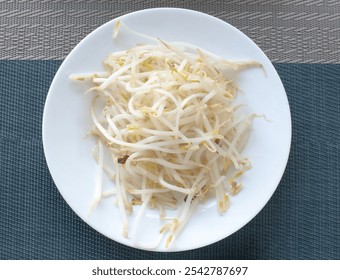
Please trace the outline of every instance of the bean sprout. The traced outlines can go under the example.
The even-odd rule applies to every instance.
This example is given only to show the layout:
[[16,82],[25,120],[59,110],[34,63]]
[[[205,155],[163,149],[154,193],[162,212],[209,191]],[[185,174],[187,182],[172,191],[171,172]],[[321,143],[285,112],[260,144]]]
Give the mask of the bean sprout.
[[[114,40],[119,40],[119,29],[123,28],[136,35],[153,40],[152,44],[140,45],[125,51],[111,53],[104,62],[106,71],[97,73],[70,75],[71,80],[89,81],[93,84],[88,92],[94,93],[91,112],[94,127],[91,132],[98,140],[98,144],[92,153],[98,162],[98,180],[93,201],[91,205],[91,212],[104,198],[115,196],[122,220],[123,236],[132,238],[134,244],[139,244],[138,233],[140,222],[147,208],[159,208],[160,218],[165,223],[160,230],[160,236],[150,248],[157,247],[166,234],[165,247],[170,247],[187,223],[198,205],[206,200],[215,197],[218,213],[223,214],[229,208],[229,196],[237,194],[241,189],[240,176],[250,168],[250,161],[240,154],[247,140],[250,125],[256,115],[240,116],[239,109],[234,103],[238,91],[234,82],[226,77],[225,73],[253,67],[262,67],[259,63],[252,61],[232,61],[221,58],[187,43],[171,43],[135,32],[118,20],[114,33]],[[132,233],[128,233],[128,215],[133,212],[134,205],[139,205],[140,211],[132,228]],[[103,192],[102,176],[103,170],[115,184],[113,190]],[[166,210],[179,209],[177,216],[170,218],[166,216]],[[110,156],[111,165],[104,162],[104,153]]]

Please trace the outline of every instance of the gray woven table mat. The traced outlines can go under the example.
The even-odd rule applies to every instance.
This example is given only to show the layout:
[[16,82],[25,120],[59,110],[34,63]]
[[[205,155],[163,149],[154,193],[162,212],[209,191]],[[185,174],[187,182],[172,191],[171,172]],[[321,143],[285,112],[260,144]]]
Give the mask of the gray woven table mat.
[[312,62],[317,63],[340,63],[340,57],[340,2],[336,0],[235,0],[228,1],[220,0],[191,0],[187,1],[179,0],[124,0],[120,1],[102,0],[31,0],[6,1],[0,0],[0,59],[63,59],[80,40],[97,27],[110,20],[125,13],[147,8],[160,7],[178,7],[192,9],[204,12],[226,21],[238,28],[246,34],[260,46],[272,61],[277,62],[302,63]]

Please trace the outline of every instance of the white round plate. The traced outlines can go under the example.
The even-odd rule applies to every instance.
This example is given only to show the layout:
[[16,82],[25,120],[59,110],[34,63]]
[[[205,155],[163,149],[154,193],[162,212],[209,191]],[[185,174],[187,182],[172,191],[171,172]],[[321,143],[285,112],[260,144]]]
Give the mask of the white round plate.
[[[157,213],[152,210],[148,211],[138,230],[139,246],[135,245],[131,240],[123,237],[119,210],[113,203],[113,199],[106,199],[88,216],[89,205],[93,196],[97,170],[97,165],[92,156],[91,151],[95,143],[95,139],[84,137],[92,126],[90,115],[91,96],[83,98],[87,87],[80,82],[71,81],[68,75],[76,73],[90,73],[103,70],[102,62],[110,52],[124,50],[141,43],[145,43],[145,39],[123,30],[114,41],[112,38],[113,29],[118,19],[136,31],[171,42],[188,42],[227,59],[244,60],[255,60],[263,64],[266,74],[260,69],[253,68],[242,72],[236,81],[242,91],[238,102],[247,104],[249,112],[264,114],[270,122],[263,119],[256,119],[253,124],[250,139],[243,153],[251,160],[253,168],[245,174],[242,180],[244,188],[237,196],[231,198],[230,209],[223,215],[219,215],[214,200],[199,205],[188,224],[169,250],[162,243],[153,251],[180,251],[198,248],[218,241],[234,233],[250,221],[265,206],[277,187],[283,174],[288,158],[291,140],[291,117],[286,93],[278,75],[270,61],[257,45],[237,29],[223,21],[202,13],[184,9],[160,8],[139,11],[122,16],[107,23],[92,32],[75,47],[61,65],[51,85],[46,101],[43,119],[43,145],[48,166],[54,181],[62,196],[79,217],[100,233],[116,241],[129,246],[149,250],[147,245],[157,238],[160,224]],[[129,219],[132,226],[135,213]],[[107,180],[106,185],[111,183]]]

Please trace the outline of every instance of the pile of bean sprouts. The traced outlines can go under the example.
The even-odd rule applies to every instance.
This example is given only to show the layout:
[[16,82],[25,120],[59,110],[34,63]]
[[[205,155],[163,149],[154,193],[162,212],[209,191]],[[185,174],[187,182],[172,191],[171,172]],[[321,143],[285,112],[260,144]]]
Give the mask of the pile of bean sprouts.
[[[233,81],[227,78],[225,73],[236,72],[253,66],[262,67],[254,61],[235,62],[218,57],[187,43],[172,43],[138,34],[154,41],[152,44],[138,45],[128,50],[114,52],[104,61],[105,71],[98,73],[70,75],[71,79],[80,81],[89,80],[93,85],[89,90],[93,95],[91,114],[94,127],[90,133],[99,140],[92,153],[98,164],[98,181],[96,186],[94,199],[91,205],[91,211],[106,197],[113,196],[119,208],[122,223],[123,235],[130,238],[137,244],[139,223],[148,208],[155,208],[159,210],[159,217],[164,223],[160,230],[159,239],[149,247],[156,248],[165,237],[165,247],[170,246],[188,222],[198,204],[208,199],[216,199],[217,210],[221,214],[228,210],[230,195],[235,195],[243,188],[239,177],[251,167],[250,161],[241,154],[249,135],[249,128],[256,114],[245,115],[239,114],[239,108],[243,105],[236,105],[234,101],[237,94],[237,88]],[[103,175],[104,171],[114,183],[112,192],[103,192]],[[128,215],[133,213],[136,205],[138,210],[137,218],[130,233]],[[118,21],[114,33],[115,40],[119,40],[118,31],[123,26],[127,31],[137,33]],[[178,209],[178,214],[172,218],[167,216],[167,209]],[[110,155],[110,164],[104,161],[104,155]]]

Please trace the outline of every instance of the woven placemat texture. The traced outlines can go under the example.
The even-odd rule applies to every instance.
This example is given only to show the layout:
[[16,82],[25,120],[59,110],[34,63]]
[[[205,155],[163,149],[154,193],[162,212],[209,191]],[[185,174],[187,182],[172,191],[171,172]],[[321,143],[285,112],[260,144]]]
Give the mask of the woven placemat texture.
[[296,64],[275,64],[286,89],[290,103],[293,123],[293,135],[291,153],[285,174],[275,194],[263,210],[254,219],[238,232],[215,244],[196,250],[174,253],[155,253],[133,249],[117,243],[99,234],[78,218],[61,197],[49,173],[44,157],[41,135],[43,109],[49,86],[62,61],[0,61],[0,232],[0,259],[7,259],[340,259],[340,178],[339,174],[340,112],[340,65]]
[[192,9],[207,13],[223,20],[235,26],[257,43],[272,61],[284,63],[304,63],[308,62],[319,63],[340,63],[340,28],[339,24],[340,12],[340,0],[334,0],[208,0],[82,0],[0,0],[0,59],[63,59],[78,42],[97,27],[110,20],[124,14],[142,9],[160,7],[174,7]]

